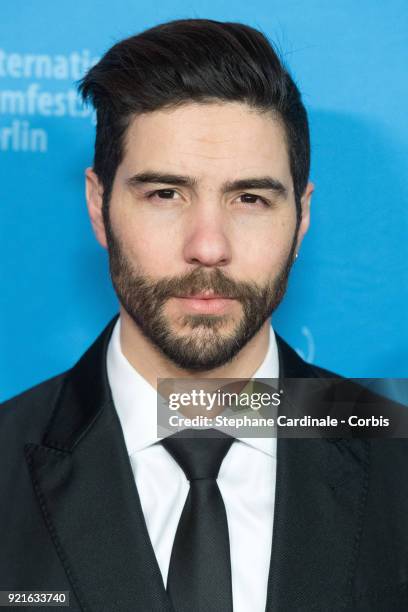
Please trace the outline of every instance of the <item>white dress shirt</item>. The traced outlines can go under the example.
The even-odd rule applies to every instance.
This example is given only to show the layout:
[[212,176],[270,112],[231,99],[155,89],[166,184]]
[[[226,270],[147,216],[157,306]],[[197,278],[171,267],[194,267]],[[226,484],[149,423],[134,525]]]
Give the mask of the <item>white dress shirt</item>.
[[[108,348],[107,359],[108,379],[123,432],[150,539],[162,574],[164,585],[166,585],[171,552],[177,527],[190,485],[179,465],[158,441],[162,440],[157,435],[157,400],[156,391],[131,365],[122,353],[120,343],[120,318],[115,326]],[[217,481],[226,509],[230,542],[233,606],[234,612],[265,612],[272,539],[275,493],[276,463],[276,438],[237,438],[224,459],[220,469]],[[253,378],[278,378],[278,353],[275,335],[271,327],[268,351],[259,369],[253,374]]]

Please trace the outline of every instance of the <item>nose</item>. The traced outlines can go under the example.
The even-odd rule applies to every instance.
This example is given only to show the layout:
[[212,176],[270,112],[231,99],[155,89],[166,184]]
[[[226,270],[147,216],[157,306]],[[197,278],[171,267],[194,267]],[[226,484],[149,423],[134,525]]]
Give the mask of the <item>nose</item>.
[[231,260],[231,246],[227,234],[227,221],[224,214],[219,205],[211,205],[207,206],[204,204],[196,207],[187,221],[187,229],[183,254],[186,262],[192,264],[210,267],[227,265]]

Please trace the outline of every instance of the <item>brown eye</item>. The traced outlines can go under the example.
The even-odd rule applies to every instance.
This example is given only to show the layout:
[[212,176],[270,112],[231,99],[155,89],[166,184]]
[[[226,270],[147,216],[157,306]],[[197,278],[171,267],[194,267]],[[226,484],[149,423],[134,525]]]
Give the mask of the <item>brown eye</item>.
[[175,190],[169,189],[163,189],[161,190],[157,190],[151,194],[149,195],[158,197],[161,199],[173,199],[174,193],[175,195]]
[[243,203],[252,204],[258,204],[262,206],[268,206],[268,202],[259,196],[252,194],[246,193],[248,194],[241,194],[239,197]]

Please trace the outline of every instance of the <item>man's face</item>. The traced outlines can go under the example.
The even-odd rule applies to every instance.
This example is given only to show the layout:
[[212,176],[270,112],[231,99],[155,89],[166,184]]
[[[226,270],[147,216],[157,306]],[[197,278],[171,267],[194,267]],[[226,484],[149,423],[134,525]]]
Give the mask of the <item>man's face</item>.
[[294,255],[308,226],[309,193],[303,201],[303,219],[298,232],[294,192],[284,131],[280,123],[267,114],[262,114],[241,103],[217,103],[189,104],[136,116],[127,130],[123,160],[116,172],[109,205],[109,222],[103,231],[96,231],[100,242],[108,247],[112,281],[122,306],[147,339],[175,364],[188,371],[203,372],[223,365],[230,361],[265,324],[283,297]]

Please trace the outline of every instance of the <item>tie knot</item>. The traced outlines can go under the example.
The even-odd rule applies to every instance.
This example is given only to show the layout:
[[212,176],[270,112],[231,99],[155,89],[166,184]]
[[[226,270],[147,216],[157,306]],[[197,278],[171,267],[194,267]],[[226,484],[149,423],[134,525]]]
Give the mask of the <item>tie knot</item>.
[[235,438],[212,428],[204,430],[185,429],[163,439],[161,442],[165,449],[172,455],[184,472],[189,481],[199,479],[216,479],[222,462]]

